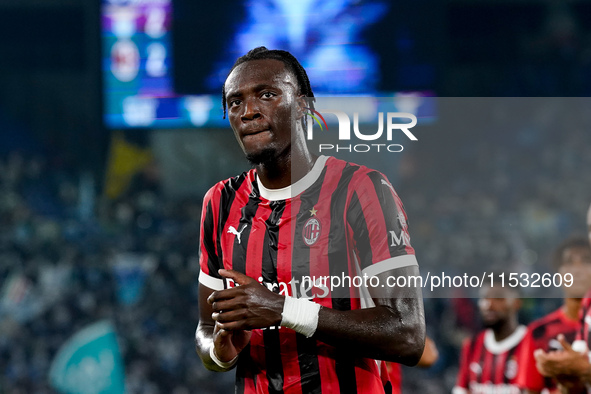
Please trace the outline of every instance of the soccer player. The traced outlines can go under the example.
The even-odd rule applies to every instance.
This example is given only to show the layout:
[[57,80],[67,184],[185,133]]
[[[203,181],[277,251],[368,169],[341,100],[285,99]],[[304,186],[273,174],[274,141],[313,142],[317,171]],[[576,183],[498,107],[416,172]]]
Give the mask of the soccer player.
[[526,327],[518,324],[518,313],[521,303],[518,289],[507,286],[501,288],[501,283],[493,282],[493,287],[483,287],[479,303],[479,307],[483,322],[486,329],[475,336],[465,341],[463,345],[457,382],[452,394],[472,393],[487,394],[503,393],[510,394],[519,394],[520,390],[516,384],[519,367],[517,355],[520,351],[526,331]]
[[372,287],[330,289],[326,283],[311,281],[305,278],[367,276],[387,283],[385,278],[420,274],[408,233],[407,218],[400,199],[386,178],[377,171],[330,157],[311,155],[305,144],[306,106],[314,107],[304,99],[313,95],[306,72],[289,52],[258,47],[237,60],[223,86],[222,100],[237,140],[254,169],[218,183],[208,191],[204,199],[201,227],[199,306],[200,321],[196,333],[196,349],[206,368],[225,372],[236,366],[236,392],[241,393],[384,393],[377,360],[387,360],[409,365],[415,365],[421,356],[425,339],[425,324],[420,288]]
[[528,393],[540,393],[545,389],[551,393],[559,392],[556,380],[552,378],[542,376],[537,369],[534,354],[535,349],[542,349],[546,352],[563,348],[558,341],[558,335],[562,334],[567,341],[571,344],[581,327],[579,314],[581,306],[582,297],[590,287],[591,282],[580,280],[585,277],[591,279],[591,249],[587,240],[583,238],[575,238],[566,241],[557,249],[554,259],[554,269],[561,274],[570,273],[578,279],[573,285],[563,287],[565,298],[564,304],[557,310],[531,323],[528,327],[528,332],[525,338],[520,360],[521,364],[517,381],[518,385]]
[[[561,335],[558,339],[564,349],[547,352],[542,349],[536,350],[534,354],[539,372],[544,376],[552,377],[558,380],[560,389],[562,393],[587,393],[591,391],[591,289],[582,301],[581,316],[581,330],[577,336],[577,340],[572,345]],[[588,238],[591,244],[591,205],[587,213]]]

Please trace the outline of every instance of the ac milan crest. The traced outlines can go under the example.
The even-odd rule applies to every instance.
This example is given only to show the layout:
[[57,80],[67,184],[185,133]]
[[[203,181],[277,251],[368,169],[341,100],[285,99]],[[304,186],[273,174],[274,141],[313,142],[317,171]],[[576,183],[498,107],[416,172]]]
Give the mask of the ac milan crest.
[[303,229],[303,234],[302,232],[304,242],[309,246],[313,245],[318,239],[320,235],[321,230],[321,226],[319,221],[316,217],[311,217],[305,222]]

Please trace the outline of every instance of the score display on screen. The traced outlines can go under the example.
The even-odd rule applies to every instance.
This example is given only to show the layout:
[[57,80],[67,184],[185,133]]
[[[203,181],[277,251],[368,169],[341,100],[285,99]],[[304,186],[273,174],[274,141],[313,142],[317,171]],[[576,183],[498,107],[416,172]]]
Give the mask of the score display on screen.
[[[178,0],[173,4],[173,0],[102,0],[101,6],[103,54],[104,121],[107,128],[161,128],[228,127],[221,108],[221,87],[235,59],[249,50],[260,45],[291,51],[308,72],[313,90],[317,96],[353,95],[379,97],[398,96],[382,82],[392,77],[392,67],[386,60],[390,43],[383,36],[370,43],[365,34],[384,18],[393,6],[384,0],[323,2],[319,0],[299,1],[271,0],[232,0],[232,8],[242,10],[240,19],[227,17],[227,23],[219,19],[229,14],[224,11],[215,17],[215,6]],[[194,89],[185,89],[178,82],[179,72],[173,73],[177,60],[180,65],[179,69],[195,80]],[[207,50],[203,49],[203,41],[210,37],[219,37],[218,31],[225,31],[225,42]],[[176,43],[183,42],[178,60],[174,57],[173,33]],[[173,14],[173,6],[185,7]],[[419,96],[432,96],[429,92],[421,91]],[[179,86],[184,95],[175,91],[175,85]],[[434,117],[430,112],[422,117]],[[176,22],[178,28],[173,32]]]
[[172,61],[171,41],[172,7],[172,0],[148,0],[136,1],[104,0],[101,6],[103,53],[104,123],[109,128],[148,127],[187,127],[206,124],[209,117],[208,111],[213,108],[212,98],[208,96],[182,96],[174,93],[171,73]]

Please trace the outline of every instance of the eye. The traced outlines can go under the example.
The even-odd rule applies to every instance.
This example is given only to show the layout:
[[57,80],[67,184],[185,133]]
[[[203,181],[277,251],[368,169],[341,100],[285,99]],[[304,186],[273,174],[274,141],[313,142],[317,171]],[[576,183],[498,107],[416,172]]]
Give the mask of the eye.
[[270,98],[276,96],[274,93],[270,92],[264,92],[262,95],[263,98]]
[[237,99],[233,99],[235,100],[231,100],[228,104],[229,107],[233,107],[240,104],[241,102],[241,100]]

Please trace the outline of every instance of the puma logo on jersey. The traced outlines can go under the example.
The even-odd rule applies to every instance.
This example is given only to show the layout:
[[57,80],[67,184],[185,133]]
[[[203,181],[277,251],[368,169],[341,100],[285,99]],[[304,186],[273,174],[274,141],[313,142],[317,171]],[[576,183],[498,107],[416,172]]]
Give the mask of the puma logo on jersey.
[[245,223],[240,231],[237,231],[235,227],[231,226],[229,226],[227,233],[230,233],[236,236],[240,245],[241,241],[241,235],[242,231],[246,228],[247,225]]

